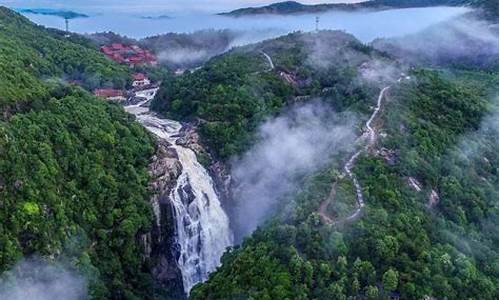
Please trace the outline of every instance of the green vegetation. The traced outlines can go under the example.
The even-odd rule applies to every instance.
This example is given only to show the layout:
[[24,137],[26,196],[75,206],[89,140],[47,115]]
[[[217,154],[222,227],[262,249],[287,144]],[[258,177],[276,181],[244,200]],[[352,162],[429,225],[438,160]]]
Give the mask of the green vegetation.
[[16,110],[34,101],[47,100],[50,94],[50,81],[77,81],[84,87],[88,89],[105,86],[121,88],[125,87],[129,79],[129,74],[127,69],[112,62],[94,49],[82,44],[75,44],[61,34],[56,34],[54,30],[48,30],[32,23],[27,19],[16,13],[4,7],[0,7],[0,62],[0,109],[5,112],[7,109]]
[[0,109],[2,113],[0,120],[0,220],[0,274],[8,270],[23,258],[36,256],[67,265],[89,280],[89,299],[151,299],[155,291],[153,279],[139,239],[141,234],[150,232],[152,224],[152,211],[149,201],[147,165],[154,151],[154,143],[146,131],[118,106],[96,98],[83,89],[66,84],[58,79],[83,80],[82,85],[88,88],[104,85],[125,86],[129,71],[110,61],[80,40],[76,43],[56,31],[36,26],[17,14],[4,8],[0,8]]
[[[204,284],[197,285],[191,292],[191,299],[357,299],[385,299],[391,295],[398,295],[403,299],[423,299],[425,295],[444,299],[496,299],[498,295],[498,190],[498,137],[497,122],[487,127],[488,114],[495,111],[498,103],[490,104],[489,100],[498,83],[498,76],[481,73],[466,73],[442,74],[426,71],[417,71],[412,75],[414,80],[393,88],[383,114],[384,128],[389,136],[380,143],[400,153],[394,165],[389,165],[381,158],[370,155],[363,156],[356,165],[355,171],[363,187],[367,205],[360,220],[347,224],[331,227],[322,224],[316,212],[322,200],[328,196],[335,168],[312,177],[295,200],[295,214],[278,217],[258,230],[239,247],[224,255],[222,267]],[[416,177],[424,187],[422,192],[416,192],[406,182],[407,175]],[[426,206],[431,189],[438,191],[440,200],[432,209]],[[467,148],[467,142],[472,142],[472,148]]]
[[[283,101],[290,92],[290,88],[272,73],[255,74],[266,69],[265,60],[259,56],[251,56],[244,53],[231,53],[230,55],[215,59],[195,73],[186,75],[164,83],[153,105],[153,109],[168,113],[177,118],[183,118],[196,117],[204,120],[201,132],[207,143],[222,157],[228,157],[239,152],[249,144],[249,131],[255,128],[265,115],[276,111],[283,106]],[[259,86],[263,92],[253,90],[253,86]]]
[[[246,47],[236,49],[224,55],[211,60],[199,70],[164,82],[157,96],[152,104],[152,108],[177,119],[199,119],[201,123],[200,133],[205,142],[218,157],[224,159],[244,151],[254,140],[253,134],[258,125],[267,117],[277,112],[287,104],[293,103],[302,97],[322,96],[338,110],[343,110],[348,107],[354,110],[367,110],[366,102],[370,89],[357,80],[357,68],[370,58],[383,58],[379,53],[363,45],[350,35],[335,31],[324,31],[318,34],[295,33],[277,39]],[[262,51],[269,55],[276,66],[276,70],[271,70],[268,62]],[[359,59],[353,60],[349,58],[358,55]],[[318,69],[317,63],[325,65]],[[283,76],[288,76],[288,82]]]
[[120,107],[105,103],[90,96],[86,92],[68,89],[64,96],[50,99],[43,108],[15,115],[7,122],[0,123],[0,194],[2,209],[0,213],[0,271],[4,271],[22,257],[33,254],[48,256],[60,253],[64,259],[70,260],[76,268],[84,272],[91,272],[91,298],[100,299],[137,294],[144,298],[147,293],[145,289],[152,280],[142,270],[141,251],[136,240],[138,234],[149,229],[152,221],[151,210],[148,200],[146,167],[153,150],[151,138]]

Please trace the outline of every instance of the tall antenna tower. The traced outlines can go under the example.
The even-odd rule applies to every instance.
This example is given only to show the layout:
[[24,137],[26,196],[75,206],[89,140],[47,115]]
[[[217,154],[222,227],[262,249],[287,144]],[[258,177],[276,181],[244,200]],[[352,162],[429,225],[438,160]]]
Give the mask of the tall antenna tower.
[[315,28],[317,33],[319,30],[319,23],[320,19],[319,16],[316,16],[316,27]]
[[69,20],[70,19],[66,18],[65,19],[66,33],[69,33]]

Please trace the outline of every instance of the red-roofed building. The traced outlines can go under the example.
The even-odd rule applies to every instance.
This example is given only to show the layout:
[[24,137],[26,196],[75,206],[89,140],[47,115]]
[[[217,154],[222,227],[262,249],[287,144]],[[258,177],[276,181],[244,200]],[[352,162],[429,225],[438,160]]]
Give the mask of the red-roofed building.
[[141,48],[137,45],[128,46],[120,43],[112,43],[114,44],[103,46],[100,48],[103,53],[113,60],[119,63],[123,64],[127,64],[131,67],[138,65],[149,64],[156,65],[156,58],[154,54],[147,50]]

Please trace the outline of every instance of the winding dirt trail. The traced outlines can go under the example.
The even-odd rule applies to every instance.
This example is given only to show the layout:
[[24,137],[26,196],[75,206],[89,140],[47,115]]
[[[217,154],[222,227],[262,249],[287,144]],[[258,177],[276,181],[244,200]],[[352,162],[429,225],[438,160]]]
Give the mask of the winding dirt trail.
[[274,70],[275,66],[273,62],[271,57],[268,54],[261,50],[260,52],[265,56],[270,66],[270,69],[268,71]]
[[376,131],[372,126],[373,121],[377,118],[381,108],[383,99],[384,99],[387,91],[389,90],[390,86],[385,86],[380,92],[377,101],[377,106],[369,119],[365,124],[365,130],[360,139],[369,139],[365,146],[353,154],[346,163],[343,168],[345,173],[351,180],[355,188],[356,194],[357,208],[352,214],[342,219],[335,221],[333,217],[327,214],[327,208],[335,198],[337,182],[332,183],[332,188],[328,197],[320,206],[318,213],[324,223],[330,225],[338,224],[348,222],[357,218],[360,214],[365,204],[361,186],[356,176],[352,171],[353,168],[357,159],[363,151],[367,151],[376,143],[377,135]]

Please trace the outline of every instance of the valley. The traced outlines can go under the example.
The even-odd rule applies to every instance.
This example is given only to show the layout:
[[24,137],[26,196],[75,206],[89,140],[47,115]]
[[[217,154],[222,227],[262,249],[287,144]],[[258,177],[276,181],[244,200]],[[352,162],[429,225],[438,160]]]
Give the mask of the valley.
[[[221,22],[197,32],[173,32],[136,39],[125,35],[126,31],[80,34],[39,26],[9,8],[0,7],[0,249],[0,299],[152,299],[363,299],[498,299],[498,21],[488,9],[494,5],[486,1],[440,1],[455,8],[438,7],[425,1],[373,1],[360,4],[305,5],[291,1],[258,8],[245,8],[212,17],[258,23],[259,15],[280,15],[291,20],[302,14],[340,10],[344,17],[366,18],[359,28],[362,37],[372,17],[385,13],[403,18],[421,9],[436,13],[429,25],[379,31],[372,25],[377,38],[365,40],[345,26],[339,30],[305,27],[298,31],[288,24],[278,30],[229,28]],[[183,22],[175,14],[161,11],[137,13],[137,22]],[[75,16],[75,22],[96,21],[95,15]],[[33,17],[50,17],[43,8]]]

